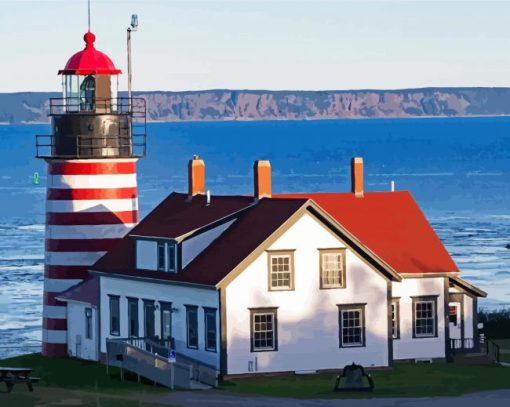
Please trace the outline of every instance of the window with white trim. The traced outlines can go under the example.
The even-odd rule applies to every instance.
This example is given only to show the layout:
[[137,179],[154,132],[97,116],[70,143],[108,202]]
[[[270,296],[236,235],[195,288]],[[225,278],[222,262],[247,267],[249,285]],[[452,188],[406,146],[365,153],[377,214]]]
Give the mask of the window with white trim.
[[283,251],[279,252],[269,252],[269,290],[293,290],[293,275],[294,271],[293,256],[293,251]]
[[399,339],[400,337],[400,308],[399,299],[393,299],[391,303],[391,314],[392,334],[392,338],[395,339]]
[[437,297],[413,297],[413,337],[417,338],[432,337],[437,337]]
[[159,241],[157,244],[157,267],[158,271],[170,272],[175,273],[179,270],[177,270],[178,261],[177,257],[178,253],[177,247],[177,243],[173,241]]
[[320,253],[320,288],[341,288],[345,286],[345,249],[319,249]]
[[251,309],[251,352],[264,351],[277,351],[277,308],[267,308],[265,309]]
[[339,347],[361,347],[365,346],[365,304],[353,304],[351,305],[338,305],[339,311]]

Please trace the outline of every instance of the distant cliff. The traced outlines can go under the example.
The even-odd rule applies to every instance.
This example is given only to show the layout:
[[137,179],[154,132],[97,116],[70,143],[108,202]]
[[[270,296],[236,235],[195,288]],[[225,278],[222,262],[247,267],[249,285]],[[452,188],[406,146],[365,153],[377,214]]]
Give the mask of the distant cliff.
[[[215,90],[176,92],[153,91],[149,92],[138,92],[134,95],[147,99],[148,121],[208,121],[231,120],[306,120],[352,118],[386,118],[503,115],[510,115],[510,88],[424,88],[422,89],[387,90],[315,91],[261,91],[239,90]],[[58,97],[59,93],[24,92],[26,93],[0,93],[0,123],[24,123],[47,122],[47,100],[51,97]]]

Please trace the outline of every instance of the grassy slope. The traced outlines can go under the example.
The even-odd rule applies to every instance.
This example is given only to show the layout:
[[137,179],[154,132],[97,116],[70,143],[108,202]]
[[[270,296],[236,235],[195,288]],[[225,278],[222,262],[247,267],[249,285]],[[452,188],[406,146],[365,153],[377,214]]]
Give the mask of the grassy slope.
[[[162,394],[169,390],[153,386],[152,383],[137,383],[134,377],[126,377],[130,381],[120,381],[120,369],[110,368],[110,377],[107,376],[105,366],[98,363],[71,359],[47,359],[38,354],[30,354],[8,359],[0,360],[0,366],[9,367],[28,367],[33,368],[32,376],[41,378],[41,382],[34,386],[34,393],[29,393],[26,386],[21,384],[16,385],[12,393],[8,394],[0,394],[0,405],[4,406],[3,401],[7,402],[6,406],[28,406],[37,405],[41,402],[48,406],[55,405],[65,406],[70,405],[88,406],[151,407],[157,405],[143,402],[144,396]],[[2,384],[1,390],[5,389]]]
[[422,364],[400,363],[395,365],[393,369],[377,371],[371,373],[375,383],[375,390],[372,394],[342,393],[333,393],[336,374],[323,374],[304,376],[278,376],[233,380],[221,386],[225,390],[240,393],[255,393],[260,395],[297,397],[301,398],[316,397],[326,398],[333,397],[350,398],[369,397],[451,396],[480,391],[510,388],[510,369],[498,366],[465,366],[442,363],[438,363],[430,365]]

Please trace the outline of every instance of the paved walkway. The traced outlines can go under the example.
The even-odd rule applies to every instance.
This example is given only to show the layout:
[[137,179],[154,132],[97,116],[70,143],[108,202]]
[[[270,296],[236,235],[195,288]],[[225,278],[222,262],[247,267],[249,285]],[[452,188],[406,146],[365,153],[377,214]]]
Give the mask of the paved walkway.
[[148,401],[187,407],[234,407],[330,407],[334,406],[359,407],[391,407],[395,406],[402,407],[450,407],[454,406],[469,407],[506,407],[510,406],[510,389],[483,392],[454,397],[408,398],[351,399],[338,399],[334,400],[320,399],[310,399],[306,400],[298,399],[240,395],[219,390],[197,391],[193,392],[185,391],[179,391],[162,396],[151,397]]

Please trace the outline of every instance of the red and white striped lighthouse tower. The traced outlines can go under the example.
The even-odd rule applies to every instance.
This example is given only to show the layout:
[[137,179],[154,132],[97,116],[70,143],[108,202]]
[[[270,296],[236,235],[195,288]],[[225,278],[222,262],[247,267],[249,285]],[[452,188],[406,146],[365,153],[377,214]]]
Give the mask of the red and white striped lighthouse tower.
[[94,46],[95,36],[89,30],[84,37],[86,48],[71,57],[63,70],[58,71],[62,75],[63,97],[50,99],[50,114],[52,121],[52,135],[36,137],[37,157],[45,159],[48,164],[46,215],[45,267],[43,314],[43,355],[48,356],[67,356],[67,317],[66,306],[54,297],[87,278],[89,268],[138,222],[138,212],[136,166],[137,159],[145,155],[145,103],[143,99],[117,98],[118,76],[121,72],[105,54],[96,50]]

